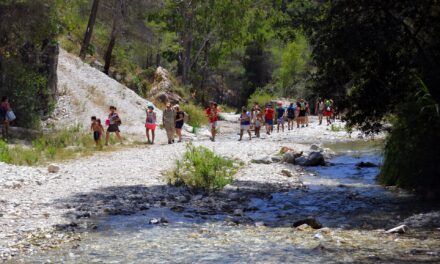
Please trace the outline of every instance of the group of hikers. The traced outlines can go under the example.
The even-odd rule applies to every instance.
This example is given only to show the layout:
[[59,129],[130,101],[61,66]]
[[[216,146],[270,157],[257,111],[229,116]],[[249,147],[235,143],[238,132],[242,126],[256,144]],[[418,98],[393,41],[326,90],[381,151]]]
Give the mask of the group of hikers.
[[[254,130],[256,138],[260,137],[261,128],[264,124],[267,135],[270,135],[274,130],[274,124],[276,124],[277,132],[284,132],[286,120],[287,122],[287,130],[293,130],[296,122],[296,127],[299,128],[309,127],[310,104],[304,99],[300,99],[295,102],[296,103],[290,102],[286,108],[281,100],[276,102],[276,108],[274,103],[269,103],[265,105],[264,109],[261,109],[258,103],[255,103],[249,112],[245,107],[243,107],[239,118],[240,124],[240,134],[239,141],[242,140],[245,130],[249,136],[250,141],[252,138],[251,130]],[[315,108],[315,114],[318,115],[319,125],[322,125],[323,116],[327,117],[327,125],[330,125],[334,116],[334,109],[333,100],[329,99],[325,99],[318,98]]]
[[[287,104],[280,101],[267,103],[263,109],[258,103],[255,103],[249,112],[246,107],[242,108],[239,118],[240,126],[239,141],[241,141],[245,132],[249,135],[249,139],[252,140],[252,129],[257,138],[259,138],[263,125],[265,128],[265,132],[269,135],[274,132],[275,125],[278,132],[284,132],[286,121],[288,130],[293,130],[296,122],[296,128],[303,128],[309,126],[309,116],[311,112],[310,104],[304,99],[299,99],[295,102],[291,102]],[[105,122],[106,130],[100,120],[95,116],[91,116],[91,124],[90,128],[93,133],[93,137],[97,147],[105,134],[105,145],[109,145],[110,134],[115,133],[118,140],[122,145],[123,141],[121,136],[119,126],[123,124],[115,106],[109,106],[109,113]],[[169,145],[175,143],[175,137],[177,134],[178,142],[182,142],[182,129],[184,125],[186,116],[178,104],[172,106],[171,103],[167,103],[162,116],[162,125],[166,132]],[[332,99],[326,99],[318,98],[314,107],[315,113],[318,117],[319,125],[322,125],[324,116],[329,126],[335,119],[334,103]],[[2,126],[2,135],[5,139],[8,135],[10,122],[15,121],[15,115],[12,109],[7,96],[4,96],[1,101],[0,108],[0,123]],[[149,104],[146,110],[145,128],[147,141],[148,144],[154,144],[155,140],[155,132],[158,122],[156,112],[153,105]],[[210,140],[215,141],[218,127],[220,108],[216,102],[211,101],[205,111],[209,124],[210,135]]]
[[[122,123],[121,118],[117,112],[117,108],[113,106],[110,106],[108,116],[105,122],[107,129],[105,130],[100,119],[97,119],[95,115],[91,117],[91,124],[90,128],[93,133],[94,140],[97,146],[100,145],[102,137],[105,133],[105,145],[109,145],[110,134],[115,133],[117,138],[122,145],[123,141],[119,127]],[[162,116],[162,123],[163,127],[166,131],[168,142],[170,144],[175,143],[175,136],[177,133],[178,142],[182,142],[182,130],[184,123],[185,113],[181,111],[179,105],[172,106],[171,103],[167,103]],[[155,138],[155,131],[157,127],[157,114],[152,104],[147,105],[145,127],[146,132],[147,144],[154,144]]]

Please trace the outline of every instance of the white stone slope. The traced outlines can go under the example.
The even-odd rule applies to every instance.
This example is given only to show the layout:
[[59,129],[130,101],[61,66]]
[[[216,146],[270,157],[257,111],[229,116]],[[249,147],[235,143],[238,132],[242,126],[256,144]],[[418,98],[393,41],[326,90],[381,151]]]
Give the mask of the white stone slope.
[[[100,71],[83,62],[76,56],[68,53],[61,49],[59,57],[58,74],[58,87],[60,95],[53,117],[45,123],[61,128],[79,124],[86,128],[90,127],[90,116],[97,116],[104,123],[108,114],[108,109],[110,105],[116,106],[122,120],[121,132],[125,134],[144,135],[145,131],[144,125],[145,121],[145,113],[147,106],[150,102],[140,97],[136,93]],[[162,112],[156,108],[159,122],[161,120]]]

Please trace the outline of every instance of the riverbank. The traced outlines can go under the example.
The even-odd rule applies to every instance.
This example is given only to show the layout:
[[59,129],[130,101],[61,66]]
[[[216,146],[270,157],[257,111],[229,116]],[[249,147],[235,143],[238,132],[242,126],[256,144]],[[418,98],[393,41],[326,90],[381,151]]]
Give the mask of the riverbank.
[[[0,219],[1,235],[0,250],[3,259],[9,259],[13,255],[23,256],[37,254],[42,250],[50,250],[69,242],[85,239],[88,233],[98,231],[103,227],[94,220],[101,218],[121,217],[166,209],[172,212],[181,214],[184,218],[210,222],[219,214],[218,222],[241,226],[272,225],[290,229],[291,222],[298,219],[293,214],[280,221],[259,221],[252,218],[251,214],[260,210],[251,203],[257,199],[262,200],[273,199],[274,193],[287,192],[301,193],[305,198],[311,187],[307,177],[317,174],[299,166],[275,162],[256,163],[254,161],[276,156],[282,146],[309,153],[311,143],[320,144],[355,140],[344,131],[334,132],[312,123],[309,128],[296,129],[249,141],[237,142],[236,123],[222,122],[220,129],[222,134],[216,142],[211,142],[202,137],[195,140],[193,144],[206,146],[221,155],[239,159],[246,164],[236,176],[234,183],[217,193],[207,194],[194,194],[183,188],[171,187],[165,184],[162,175],[163,171],[172,167],[185,150],[185,144],[143,146],[112,153],[100,153],[91,157],[59,163],[61,170],[57,173],[48,173],[46,168],[39,167],[33,168],[12,166],[1,164],[0,169],[2,173],[0,184],[4,190],[0,197],[1,215]],[[329,158],[333,153],[329,150],[324,151]],[[277,208],[280,214],[289,209]],[[285,171],[291,172],[287,177]]]

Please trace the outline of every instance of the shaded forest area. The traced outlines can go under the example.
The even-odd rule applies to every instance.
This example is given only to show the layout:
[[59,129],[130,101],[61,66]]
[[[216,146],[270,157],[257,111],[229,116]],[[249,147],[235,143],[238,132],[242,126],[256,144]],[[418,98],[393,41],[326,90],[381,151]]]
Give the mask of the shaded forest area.
[[23,125],[38,123],[36,117],[48,114],[54,101],[53,80],[50,69],[54,64],[54,57],[43,54],[56,54],[57,41],[70,52],[81,55],[84,59],[145,97],[148,93],[156,66],[163,66],[176,76],[176,92],[186,96],[193,95],[195,102],[203,105],[211,99],[237,107],[245,105],[251,96],[315,98],[319,96],[335,98],[339,108],[344,109],[347,126],[360,128],[367,133],[375,133],[387,129],[390,133],[386,143],[384,164],[379,178],[385,185],[396,185],[416,191],[428,197],[438,197],[440,192],[440,112],[440,65],[440,1],[434,0],[419,1],[343,0],[332,1],[302,0],[219,1],[173,0],[114,0],[110,1],[86,0],[49,0],[27,1],[0,0],[0,92],[8,91],[17,105],[22,105],[27,108],[20,111],[33,113]]

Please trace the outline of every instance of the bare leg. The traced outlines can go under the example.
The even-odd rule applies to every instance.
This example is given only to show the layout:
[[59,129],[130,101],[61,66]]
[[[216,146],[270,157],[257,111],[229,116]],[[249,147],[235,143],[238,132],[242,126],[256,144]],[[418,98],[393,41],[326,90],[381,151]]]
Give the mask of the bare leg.
[[110,133],[108,131],[106,132],[105,145],[108,146],[109,141],[110,137]]
[[148,145],[151,141],[150,140],[149,130],[150,129],[146,128],[146,133],[147,141]]
[[253,139],[252,138],[251,132],[250,129],[248,130],[247,131],[249,135],[249,140]]
[[123,142],[122,138],[120,134],[120,132],[115,132],[117,137],[119,140],[122,145],[123,143]]

